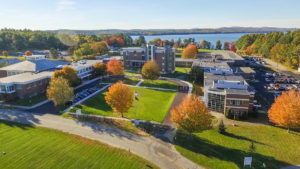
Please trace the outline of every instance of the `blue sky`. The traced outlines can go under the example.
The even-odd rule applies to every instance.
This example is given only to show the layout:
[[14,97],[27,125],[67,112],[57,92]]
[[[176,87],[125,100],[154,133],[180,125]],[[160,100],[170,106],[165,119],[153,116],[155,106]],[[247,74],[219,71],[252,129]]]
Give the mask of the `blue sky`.
[[245,26],[260,27],[264,26],[281,27],[300,28],[300,0],[0,0],[1,4],[0,17],[0,28],[12,28],[21,29],[25,28],[38,30],[69,29],[144,29],[167,28],[213,28],[233,26]]

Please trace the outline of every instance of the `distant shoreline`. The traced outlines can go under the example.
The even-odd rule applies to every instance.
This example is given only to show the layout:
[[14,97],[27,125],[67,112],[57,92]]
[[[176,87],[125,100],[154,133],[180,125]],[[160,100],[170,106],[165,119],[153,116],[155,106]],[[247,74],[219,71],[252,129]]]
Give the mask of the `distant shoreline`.
[[152,36],[167,35],[188,35],[203,34],[248,34],[263,33],[270,33],[268,32],[264,31],[266,32],[213,32],[203,33],[205,32],[201,33],[165,33],[167,34],[162,33],[158,34],[127,34],[130,36]]

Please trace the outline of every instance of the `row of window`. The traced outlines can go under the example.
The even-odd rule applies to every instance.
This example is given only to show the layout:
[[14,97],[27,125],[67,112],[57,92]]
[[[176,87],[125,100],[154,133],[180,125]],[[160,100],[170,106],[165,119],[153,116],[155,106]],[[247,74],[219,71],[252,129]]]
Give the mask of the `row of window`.
[[76,72],[79,74],[84,73],[92,71],[93,67],[91,66],[89,67],[88,67],[81,69]]

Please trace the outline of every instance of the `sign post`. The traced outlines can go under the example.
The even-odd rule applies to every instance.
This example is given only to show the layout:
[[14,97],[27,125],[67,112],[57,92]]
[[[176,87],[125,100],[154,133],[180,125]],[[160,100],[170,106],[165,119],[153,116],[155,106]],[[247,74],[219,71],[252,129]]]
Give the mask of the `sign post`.
[[252,159],[252,157],[245,157],[244,160],[244,168],[246,166],[250,166],[251,169]]

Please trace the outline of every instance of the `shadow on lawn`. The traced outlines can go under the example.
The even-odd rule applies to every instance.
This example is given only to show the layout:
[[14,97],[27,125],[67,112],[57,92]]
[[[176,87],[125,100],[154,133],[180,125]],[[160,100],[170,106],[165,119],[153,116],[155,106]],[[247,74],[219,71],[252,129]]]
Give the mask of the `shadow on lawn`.
[[225,132],[224,135],[232,138],[243,140],[255,143],[263,145],[267,145],[266,144],[253,140],[243,136],[236,135],[232,133]]
[[251,156],[253,157],[253,162],[252,164],[253,168],[263,168],[263,163],[265,163],[266,167],[267,168],[274,169],[289,165],[291,165],[287,163],[282,161],[276,160],[275,158],[255,153],[251,154],[247,152],[235,149],[232,149],[218,145],[208,140],[200,138],[194,135],[190,135],[187,133],[180,131],[179,130],[174,143],[174,144],[180,146],[185,149],[198,154],[201,154],[209,158],[216,158],[223,161],[229,161],[235,163],[239,168],[243,168],[243,165],[244,157]]
[[[3,123],[9,126],[15,126],[23,129],[27,129],[29,127],[33,127],[30,125],[34,125],[34,123],[39,123],[39,121],[38,119],[34,117],[34,114],[21,112],[15,110],[11,110],[7,111],[8,110],[4,110],[0,111],[0,118],[0,123]],[[24,124],[28,124],[29,125],[22,125]],[[10,122],[10,121],[14,121],[15,122]],[[23,123],[23,124],[19,124],[19,123]]]

